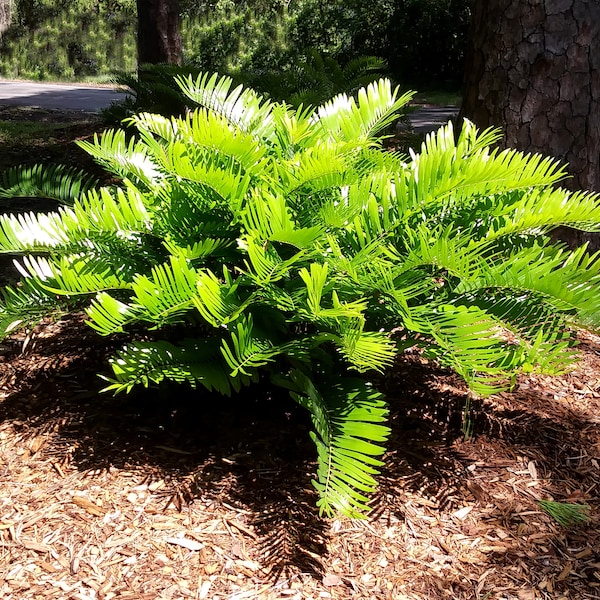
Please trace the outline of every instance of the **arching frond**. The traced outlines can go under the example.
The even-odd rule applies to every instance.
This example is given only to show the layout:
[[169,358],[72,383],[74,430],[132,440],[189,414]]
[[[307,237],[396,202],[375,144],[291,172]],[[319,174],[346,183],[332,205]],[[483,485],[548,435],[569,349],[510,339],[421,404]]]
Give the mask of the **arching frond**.
[[[158,136],[169,144],[179,143],[183,142],[193,147],[195,151],[202,150],[201,156],[212,159],[216,155],[223,164],[237,164],[245,172],[260,171],[263,166],[267,148],[256,140],[254,136],[230,125],[228,119],[205,108],[199,108],[184,118],[176,118],[166,119],[159,115],[143,114],[133,117],[132,121],[142,132]],[[144,140],[151,140],[149,136],[143,135]]]
[[348,141],[359,138],[374,140],[375,136],[398,118],[402,107],[408,104],[414,93],[408,93],[398,97],[398,90],[392,90],[391,82],[387,79],[381,79],[358,91],[358,102],[344,94],[339,95],[316,110],[316,120],[334,139]]
[[282,260],[276,250],[270,245],[261,244],[251,237],[245,238],[249,261],[245,261],[249,274],[255,283],[261,286],[266,286],[282,279],[289,271],[292,266],[303,258],[306,252],[300,251],[286,261]]
[[236,322],[235,329],[230,330],[231,347],[224,337],[222,341],[221,352],[231,370],[230,375],[233,379],[240,374],[249,377],[253,376],[259,367],[266,365],[273,360],[275,356],[281,353],[282,349],[277,347],[267,338],[260,338],[254,335],[252,316],[245,316]]
[[56,296],[40,287],[37,282],[31,279],[24,279],[19,286],[7,286],[0,290],[0,340],[15,330],[20,330],[38,323],[44,318],[51,316],[57,319],[72,310],[74,303],[65,301],[61,302],[57,300]]
[[538,235],[548,232],[560,226],[565,226],[591,232],[600,232],[600,194],[595,193],[573,192],[558,188],[532,190],[511,201],[506,201],[507,209],[503,214],[493,215],[493,219],[487,224],[485,237],[489,240],[511,235],[532,232]]
[[413,154],[407,173],[408,178],[406,187],[400,188],[398,200],[402,205],[402,212],[432,208],[438,211],[447,210],[454,203],[459,203],[474,195],[489,195],[516,190],[525,190],[537,186],[550,186],[565,177],[565,171],[555,159],[523,153],[511,149],[500,151],[490,149],[486,141],[495,137],[494,130],[484,132],[480,138],[474,126],[466,121],[456,143],[452,122],[428,135],[419,154]]
[[174,256],[184,258],[187,260],[195,261],[220,254],[228,248],[232,248],[234,244],[231,240],[207,237],[184,247],[179,246],[171,240],[165,240],[163,243],[168,252]]
[[186,78],[180,77],[176,79],[184,93],[196,104],[207,109],[216,114],[224,117],[233,125],[246,132],[252,132],[256,135],[263,135],[270,129],[271,121],[270,111],[271,103],[263,99],[251,89],[238,86],[233,89],[233,80],[227,76],[220,77],[216,74],[203,73],[194,80],[191,75]]
[[0,252],[13,252],[51,250],[56,251],[62,246],[67,246],[76,242],[84,242],[105,232],[114,232],[125,238],[135,232],[146,231],[149,217],[139,192],[131,187],[125,190],[105,188],[98,190],[91,190],[69,208],[63,207],[56,212],[46,214],[42,213],[26,213],[14,215],[0,215]]
[[587,255],[585,246],[571,253],[550,247],[536,246],[522,251],[507,260],[480,270],[477,277],[462,282],[456,289],[457,293],[471,292],[475,290],[498,290],[505,289],[524,294],[532,293],[542,302],[564,315],[567,320],[585,327],[596,329],[600,327],[600,294],[596,293],[600,285],[600,255]]
[[168,263],[156,266],[152,270],[150,276],[140,275],[133,281],[131,288],[133,295],[131,302],[140,317],[160,325],[174,321],[179,321],[185,313],[193,308],[197,295],[197,283],[199,279],[199,275],[195,269],[190,266],[184,257],[171,256]]
[[55,260],[48,260],[44,257],[26,256],[16,263],[24,277],[33,277],[39,282],[39,286],[53,294],[71,296],[94,294],[101,291],[127,288],[128,284],[119,279],[106,265],[91,263],[83,256],[62,256]]
[[80,170],[62,165],[49,165],[37,164],[31,167],[27,166],[17,166],[3,172],[0,176],[0,198],[10,198],[27,197],[44,198],[67,204],[71,204],[84,193],[98,186],[98,179],[91,176]]
[[423,309],[412,327],[433,338],[434,343],[427,347],[425,351],[426,356],[434,357],[442,364],[453,369],[463,377],[474,391],[485,396],[508,388],[507,374],[523,365],[523,349],[504,340],[496,319],[487,314],[476,306],[463,306],[447,304],[427,308],[426,313]]
[[284,195],[260,188],[253,190],[240,214],[241,221],[248,235],[264,242],[272,241],[279,242],[305,250],[311,248],[324,231],[322,227],[303,227],[296,220]]
[[232,388],[238,390],[240,385],[249,383],[248,378],[239,378],[233,381],[228,375],[213,343],[190,340],[178,346],[164,341],[154,342],[136,342],[126,345],[110,362],[114,374],[113,378],[104,377],[110,383],[104,390],[118,393],[124,391],[128,392],[138,385],[148,387],[151,383],[158,384],[165,380],[181,383],[188,382],[193,388],[200,384],[210,391],[216,391],[225,395],[230,395]]
[[107,292],[99,292],[86,310],[90,320],[88,324],[100,334],[105,336],[115,333],[123,333],[126,326],[139,320],[139,314],[135,307],[119,300]]
[[347,320],[341,328],[342,332],[341,338],[340,351],[353,368],[360,372],[372,370],[382,372],[393,363],[396,353],[396,347],[387,334],[382,332],[364,331],[364,321],[357,319]]
[[224,268],[225,281],[221,283],[211,270],[199,271],[197,281],[197,293],[193,298],[193,303],[203,318],[214,327],[219,327],[236,319],[249,301],[242,303],[237,296],[236,291],[239,284],[234,282]]
[[381,394],[361,379],[340,379],[331,385],[324,384],[322,393],[305,374],[295,371],[291,376],[298,391],[291,393],[295,400],[310,412],[315,430],[311,435],[317,447],[318,459],[317,479],[313,483],[320,496],[317,503],[321,513],[329,516],[338,513],[353,518],[364,516],[369,511],[368,496],[377,488],[375,477],[383,464],[379,458],[384,452],[383,446],[389,435],[389,428],[384,424],[387,418],[387,408]]
[[161,181],[164,177],[153,160],[146,144],[132,137],[128,142],[126,132],[122,130],[107,130],[100,136],[94,135],[93,142],[83,141],[77,141],[78,145],[98,161],[102,165],[112,172],[146,187],[151,188]]
[[59,213],[54,213],[24,213],[13,215],[0,215],[0,252],[9,253],[50,249],[67,242],[68,238],[64,236]]

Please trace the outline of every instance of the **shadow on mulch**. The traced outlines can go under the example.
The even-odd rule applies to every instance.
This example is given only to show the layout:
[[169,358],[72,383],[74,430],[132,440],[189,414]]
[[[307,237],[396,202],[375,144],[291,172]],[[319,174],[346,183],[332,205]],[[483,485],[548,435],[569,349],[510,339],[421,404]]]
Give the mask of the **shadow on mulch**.
[[[316,494],[310,482],[315,466],[314,448],[309,438],[310,419],[286,394],[258,384],[231,400],[172,386],[115,397],[98,393],[103,385],[95,373],[107,369],[107,359],[121,344],[118,339],[101,339],[78,317],[49,327],[20,355],[15,341],[0,364],[0,386],[10,393],[0,404],[0,421],[10,420],[24,438],[47,437],[44,453],[59,464],[68,464],[90,474],[109,468],[139,469],[140,481],[165,480],[165,509],[172,504],[179,508],[199,497],[249,510],[251,523],[259,536],[262,558],[275,578],[292,566],[319,577],[323,575],[322,560],[326,556],[329,526],[315,510]],[[402,489],[418,492],[431,500],[432,506],[445,507],[469,494],[468,480],[470,460],[463,451],[462,419],[467,393],[456,377],[423,361],[416,355],[406,354],[380,383],[390,400],[392,434],[374,510],[403,516]],[[558,480],[556,449],[557,423],[523,411],[497,411],[492,415],[482,402],[472,402],[472,416],[476,435],[539,448],[548,460],[537,467]],[[585,422],[574,417],[562,430],[571,442],[561,452],[577,447]]]

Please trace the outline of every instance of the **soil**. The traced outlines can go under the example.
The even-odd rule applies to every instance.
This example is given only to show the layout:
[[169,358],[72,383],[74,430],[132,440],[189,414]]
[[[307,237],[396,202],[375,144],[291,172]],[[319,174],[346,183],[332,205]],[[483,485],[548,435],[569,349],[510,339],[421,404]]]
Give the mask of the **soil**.
[[[404,353],[379,383],[390,399],[392,433],[379,490],[368,521],[319,518],[311,482],[316,464],[306,415],[290,400],[259,384],[241,397],[226,399],[177,387],[136,391],[130,395],[114,397],[100,392],[108,358],[124,341],[119,337],[99,338],[78,314],[56,323],[44,322],[32,332],[13,335],[0,344],[0,598],[7,599],[291,599],[344,598],[413,600],[472,599],[476,600],[600,599],[600,337],[580,332],[580,364],[570,373],[554,378],[537,375],[519,378],[515,390],[482,400],[471,397],[461,380],[412,352]],[[541,498],[589,506],[589,521],[567,527],[559,525],[538,503]],[[470,435],[465,438],[464,415],[467,405]]]
[[27,140],[24,142],[17,140],[9,144],[4,144],[0,156],[0,173],[9,168],[20,165],[31,165],[39,163],[52,163],[76,166],[97,175],[105,175],[91,157],[74,143],[78,140],[84,140],[92,138],[94,133],[100,131],[103,127],[99,116],[93,113],[86,113],[79,111],[60,111],[54,110],[0,105],[0,121],[48,123],[57,126],[46,139]]

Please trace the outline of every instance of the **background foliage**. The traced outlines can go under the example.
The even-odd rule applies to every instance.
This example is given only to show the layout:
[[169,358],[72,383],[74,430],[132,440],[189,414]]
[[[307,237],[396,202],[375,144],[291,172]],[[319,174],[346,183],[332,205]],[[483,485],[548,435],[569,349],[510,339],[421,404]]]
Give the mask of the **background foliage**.
[[[186,60],[202,70],[214,70],[231,73],[269,68],[285,68],[298,55],[312,49],[336,59],[343,65],[352,59],[366,55],[378,56],[388,62],[391,72],[396,79],[418,84],[421,89],[426,81],[457,82],[461,80],[464,48],[469,18],[469,0],[360,0],[350,3],[339,0],[324,2],[317,0],[181,0],[184,55]],[[131,0],[57,0],[18,0],[11,27],[0,40],[0,76],[73,79],[106,75],[117,70],[135,70],[135,2]]]
[[136,64],[135,15],[135,0],[18,0],[12,24],[0,40],[0,76],[39,79],[81,79],[96,76],[107,76],[116,69],[133,70]]

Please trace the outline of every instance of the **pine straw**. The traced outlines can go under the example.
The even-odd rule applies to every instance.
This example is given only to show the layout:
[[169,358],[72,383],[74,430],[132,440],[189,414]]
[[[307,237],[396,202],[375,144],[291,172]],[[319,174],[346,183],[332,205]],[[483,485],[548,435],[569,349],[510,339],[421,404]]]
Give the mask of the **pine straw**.
[[[576,371],[556,380],[535,375],[521,380],[515,392],[472,403],[473,437],[466,442],[460,428],[467,392],[456,378],[410,353],[402,358],[382,383],[391,400],[393,435],[372,519],[362,522],[318,519],[310,480],[315,464],[305,416],[286,398],[272,398],[268,389],[257,387],[251,396],[226,402],[209,398],[193,401],[178,389],[116,398],[97,394],[101,384],[95,375],[119,340],[99,340],[77,318],[38,329],[22,354],[23,337],[4,342],[0,367],[0,593],[1,599],[276,599],[347,598],[372,599],[600,599],[600,544],[598,506],[600,463],[600,338],[582,334],[582,363]],[[538,507],[538,498],[591,505],[591,522],[575,528],[563,529]]]

